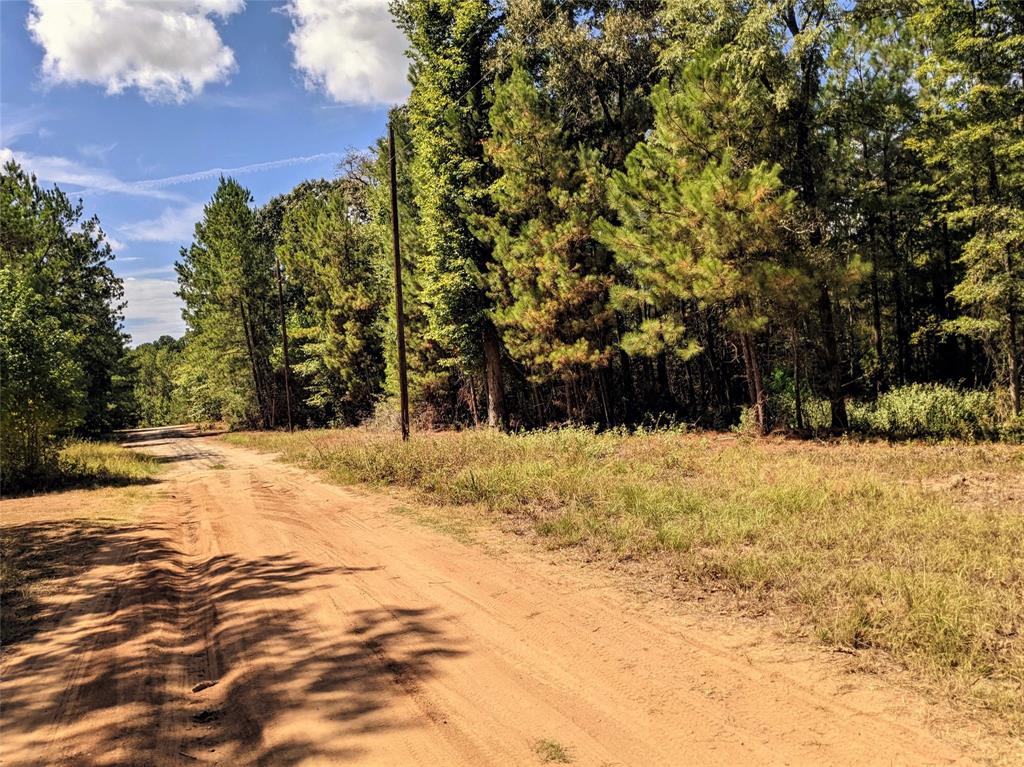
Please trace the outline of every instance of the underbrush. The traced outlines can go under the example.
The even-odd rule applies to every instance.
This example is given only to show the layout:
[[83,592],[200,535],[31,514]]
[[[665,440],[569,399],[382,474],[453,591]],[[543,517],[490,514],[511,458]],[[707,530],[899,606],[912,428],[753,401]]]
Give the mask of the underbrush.
[[23,478],[21,482],[13,485],[5,481],[3,488],[4,496],[33,492],[97,486],[140,484],[148,481],[160,470],[160,464],[154,457],[107,442],[80,440],[70,440],[63,443],[53,456],[31,479]]
[[914,384],[885,392],[873,403],[852,405],[849,412],[851,429],[861,433],[895,439],[931,438],[938,439],[999,439],[1003,420],[999,417],[995,393],[982,390],[962,390],[934,384]]
[[[847,400],[850,433],[893,440],[928,439],[988,440],[1015,443],[1024,442],[1024,418],[1005,417],[996,394],[990,390],[964,389],[937,384],[911,384],[886,391],[874,401]],[[784,429],[796,429],[795,396],[792,380],[784,375],[775,375],[770,382],[770,408],[777,426]],[[812,431],[823,432],[828,430],[831,422],[830,404],[804,390],[801,410],[804,427]]]
[[234,434],[229,441],[283,453],[285,459],[322,472],[335,481],[405,486],[419,490],[427,502],[448,505],[453,515],[466,503],[527,523],[553,546],[581,545],[609,555],[662,562],[687,581],[707,590],[732,591],[748,607],[794,607],[824,642],[841,648],[878,648],[917,672],[948,686],[957,697],[970,697],[1003,714],[1019,732],[1024,724],[1024,451],[1004,445],[836,442],[828,444],[660,432],[635,435],[567,428],[512,436],[490,431],[418,434],[405,444],[393,436],[353,429],[282,434]]

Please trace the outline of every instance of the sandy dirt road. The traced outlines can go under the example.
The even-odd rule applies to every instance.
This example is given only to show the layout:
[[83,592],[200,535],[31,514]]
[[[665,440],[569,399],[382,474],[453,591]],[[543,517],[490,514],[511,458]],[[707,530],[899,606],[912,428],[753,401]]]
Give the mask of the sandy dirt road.
[[53,625],[7,653],[3,661],[2,765],[534,765],[560,758],[556,743],[576,765],[973,765],[972,756],[925,724],[928,708],[906,695],[826,669],[814,652],[764,642],[742,632],[723,636],[699,618],[639,605],[614,584],[573,571],[519,542],[500,553],[460,542],[390,511],[388,498],[335,487],[265,456],[179,429],[136,433],[133,446],[157,454],[171,465],[141,523],[114,529],[68,593]]

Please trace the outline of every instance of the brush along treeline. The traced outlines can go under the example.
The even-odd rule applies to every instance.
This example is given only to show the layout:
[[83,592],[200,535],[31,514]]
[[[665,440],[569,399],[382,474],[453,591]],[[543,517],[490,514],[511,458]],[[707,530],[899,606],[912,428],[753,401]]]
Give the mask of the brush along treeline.
[[[869,401],[912,382],[992,390],[990,421],[999,423],[1019,413],[1024,224],[1022,18],[1016,3],[995,1],[975,7],[951,0],[904,4],[701,0],[577,1],[397,0],[391,9],[410,42],[412,91],[407,104],[393,110],[413,414],[422,423],[532,427],[569,420],[608,425],[674,419],[718,428],[745,419],[757,431],[774,427],[848,429],[851,399]],[[396,388],[386,142],[344,162],[333,180],[306,182],[259,208],[235,181],[224,179],[178,264],[189,332],[171,358],[175,418],[225,418],[236,424],[270,426],[284,423],[283,362],[277,316],[275,261],[280,261],[299,422],[353,424],[388,406]],[[857,418],[877,433],[885,419]]]

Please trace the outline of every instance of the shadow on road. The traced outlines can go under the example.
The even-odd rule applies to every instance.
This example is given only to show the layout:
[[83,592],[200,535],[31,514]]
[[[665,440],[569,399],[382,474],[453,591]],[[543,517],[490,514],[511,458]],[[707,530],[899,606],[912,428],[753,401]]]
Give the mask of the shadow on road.
[[[13,525],[4,532],[19,543],[12,554],[21,575],[18,587],[4,603],[4,639],[9,645],[4,659],[2,721],[8,745],[7,766],[37,764],[56,731],[62,764],[195,763],[290,765],[319,758],[340,762],[357,754],[350,736],[404,724],[386,711],[396,696],[413,693],[420,682],[434,674],[437,660],[463,654],[443,632],[443,619],[432,609],[396,606],[349,612],[350,622],[342,634],[326,637],[298,604],[301,596],[358,573],[354,568],[317,566],[291,555],[246,559],[232,555],[186,559],[174,541],[181,527],[135,527],[75,522]],[[59,578],[60,602],[32,597],[32,585],[45,578]],[[272,741],[264,737],[272,722],[295,724],[278,728]],[[312,710],[326,730],[302,723]]]

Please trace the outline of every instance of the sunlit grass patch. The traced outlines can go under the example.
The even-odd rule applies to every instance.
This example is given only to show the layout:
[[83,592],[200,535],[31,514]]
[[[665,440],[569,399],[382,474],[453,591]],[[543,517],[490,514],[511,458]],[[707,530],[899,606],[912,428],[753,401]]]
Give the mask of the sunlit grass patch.
[[57,487],[76,487],[96,485],[111,485],[141,483],[159,473],[161,466],[157,459],[152,456],[107,442],[73,440],[63,444],[58,457],[58,474],[52,484]]

